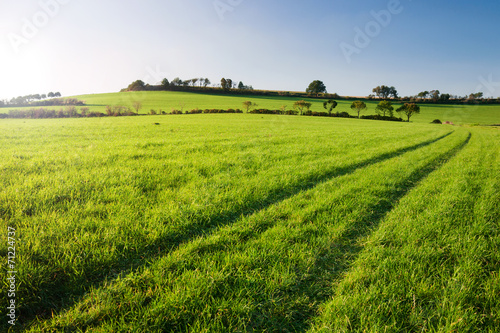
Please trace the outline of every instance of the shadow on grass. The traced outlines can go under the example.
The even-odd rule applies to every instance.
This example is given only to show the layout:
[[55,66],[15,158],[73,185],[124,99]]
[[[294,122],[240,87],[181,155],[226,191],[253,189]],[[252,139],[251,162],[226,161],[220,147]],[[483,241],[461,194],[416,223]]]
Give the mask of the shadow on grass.
[[[290,299],[309,299],[306,305],[296,302],[297,307],[275,317],[271,320],[254,327],[257,331],[281,331],[284,327],[287,331],[304,332],[310,329],[311,321],[317,314],[318,307],[332,296],[332,288],[331,283],[351,268],[352,263],[364,248],[358,244],[359,240],[369,235],[393,209],[397,203],[430,174],[459,153],[469,142],[472,136],[470,132],[468,137],[460,144],[430,162],[422,168],[414,172],[407,178],[396,184],[395,189],[379,195],[387,199],[367,208],[366,211],[371,213],[367,214],[351,224],[342,235],[338,237],[332,247],[315,256],[315,263],[312,270],[308,272],[306,277],[302,279],[289,290],[284,291]],[[259,322],[263,312],[269,311],[276,304],[268,303],[263,305],[262,312],[252,313],[252,320]],[[331,268],[335,267],[334,273]]]
[[[213,232],[218,228],[235,223],[243,216],[249,216],[268,207],[290,198],[301,192],[312,189],[319,184],[334,178],[350,174],[359,169],[394,158],[409,152],[414,151],[439,141],[451,135],[454,130],[436,138],[390,152],[385,153],[345,167],[328,170],[320,176],[316,175],[304,178],[287,188],[278,188],[269,192],[266,197],[262,198],[218,215],[196,220],[189,224],[185,225],[141,248],[124,250],[120,252],[122,259],[118,262],[98,263],[101,268],[100,273],[89,278],[90,273],[94,274],[96,266],[90,263],[80,269],[88,273],[77,279],[59,270],[51,281],[42,285],[41,291],[27,291],[28,295],[36,294],[39,299],[21,304],[20,310],[23,314],[20,318],[19,327],[30,322],[37,317],[42,320],[52,316],[52,312],[59,312],[72,306],[92,287],[97,288],[107,280],[112,279],[118,275],[127,274],[136,270],[141,267],[147,266],[156,259],[174,250],[181,244],[196,238]],[[392,208],[394,203],[408,191],[388,194],[389,199],[384,206],[374,207],[374,211],[379,213],[366,218],[373,220],[379,220]],[[413,182],[420,180],[437,167],[440,162],[436,161],[405,182],[410,186]],[[466,142],[443,156],[442,160],[449,158],[466,144],[470,138],[470,135]],[[50,262],[49,258],[40,258],[40,262]],[[359,221],[359,226],[366,224],[366,221]],[[352,239],[351,235],[346,235],[345,239]],[[297,324],[304,322],[298,319]],[[168,251],[157,249],[171,249]],[[322,269],[318,265],[318,272]]]

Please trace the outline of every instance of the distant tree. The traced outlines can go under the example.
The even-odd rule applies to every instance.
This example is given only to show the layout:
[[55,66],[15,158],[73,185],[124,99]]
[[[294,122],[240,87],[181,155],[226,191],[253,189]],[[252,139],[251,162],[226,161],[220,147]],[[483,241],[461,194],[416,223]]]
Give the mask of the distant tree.
[[133,82],[127,87],[127,91],[139,91],[144,90],[145,86],[145,83],[141,80],[137,80]]
[[449,101],[451,99],[451,95],[449,94],[441,94],[440,99],[440,101],[445,102]]
[[422,91],[424,92],[420,92],[418,95],[418,97],[423,98],[421,99],[426,99],[428,97],[429,93],[429,91]]
[[111,106],[110,105],[106,105],[105,107],[105,111],[108,116],[109,116],[113,115],[113,111]]
[[41,97],[41,99],[46,99],[47,97],[47,95],[46,94],[42,94]]
[[365,103],[361,101],[357,100],[359,101],[354,101],[351,106],[351,109],[356,110],[358,115],[358,118],[360,118],[360,113],[361,111],[366,109],[367,107]]
[[194,87],[198,81],[200,79],[196,78],[192,78],[194,79],[191,79],[192,85]]
[[310,111],[310,109],[312,105],[312,103],[308,102],[307,101],[304,105],[307,111]]
[[388,97],[388,90],[386,86],[382,85],[383,86],[378,86],[374,88],[373,88],[372,92],[375,93],[376,96],[380,98],[384,98],[384,99]]
[[139,113],[139,111],[142,107],[142,103],[139,101],[134,101],[133,104],[133,108],[137,111],[135,112]]
[[331,99],[329,100],[324,102],[323,105],[324,109],[327,109],[329,114],[330,116],[333,110],[338,104],[337,102]]
[[378,86],[371,91],[376,94],[379,98],[387,99],[390,96],[394,97],[392,98],[396,98],[398,97],[398,93],[395,87],[391,86],[391,87],[383,85],[382,86]]
[[408,122],[410,121],[410,117],[414,115],[415,114],[419,114],[420,112],[420,108],[417,104],[413,103],[406,103],[395,111],[399,112],[397,113],[402,113],[406,115],[407,116],[407,120]]
[[167,90],[169,88],[170,84],[167,78],[164,78],[161,83],[161,87],[165,90]]
[[52,92],[49,92],[47,96],[50,98],[54,98],[55,96],[56,95]]
[[436,102],[439,100],[440,95],[440,91],[438,90],[433,90],[431,91],[430,92],[430,96],[433,101]]
[[246,112],[248,113],[250,108],[252,107],[256,107],[258,105],[250,101],[246,101],[244,102],[243,103],[244,108],[246,108]]
[[316,80],[312,82],[311,82],[306,90],[306,93],[311,94],[313,94],[317,96],[320,94],[318,93],[326,93],[326,87],[322,81]]
[[55,98],[60,97],[62,96],[60,92],[56,92],[55,94],[54,92],[54,97],[57,97]]
[[309,110],[312,104],[307,102],[304,100],[298,100],[300,101],[296,101],[293,106],[294,110],[299,110],[301,116],[303,113],[303,111],[305,107],[308,111]]
[[241,80],[238,85],[238,89],[242,90],[245,89],[245,86]]
[[387,101],[383,100],[385,101],[380,101],[376,108],[377,115],[378,114],[383,116],[387,116],[386,115],[387,112],[390,117],[393,117],[393,113],[394,107],[393,107],[391,102],[389,101]]
[[474,100],[483,98],[484,95],[483,92],[479,92],[477,93],[473,93],[469,95],[468,99],[470,100]]
[[185,102],[181,102],[179,103],[181,115],[183,113],[183,109],[184,109],[186,103]]
[[181,86],[183,85],[183,81],[178,77],[177,77],[173,79],[170,84],[172,86]]
[[204,87],[206,87],[211,84],[210,80],[208,78],[204,78],[206,79],[203,79],[203,83]]
[[233,86],[233,83],[231,79],[227,79],[223,78],[221,80],[221,85],[222,89],[226,91],[230,90]]
[[392,96],[392,98],[397,99],[398,97],[398,93],[395,87],[393,86],[392,85],[389,89],[389,96]]

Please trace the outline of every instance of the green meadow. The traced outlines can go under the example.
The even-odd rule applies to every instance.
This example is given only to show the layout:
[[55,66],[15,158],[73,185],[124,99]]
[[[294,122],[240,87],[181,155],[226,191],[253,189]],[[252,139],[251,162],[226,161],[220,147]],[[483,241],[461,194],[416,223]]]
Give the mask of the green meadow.
[[[500,133],[497,127],[436,125],[428,123],[437,118],[458,123],[499,124],[499,107],[426,106],[408,123],[336,118],[243,114],[212,114],[56,119],[4,119],[0,121],[0,220],[4,236],[0,248],[2,266],[7,266],[7,227],[16,229],[16,282],[17,324],[8,325],[6,305],[1,307],[1,329],[11,332],[500,332]],[[241,108],[243,100],[252,100],[262,108],[292,107],[294,99],[215,96],[165,92],[78,95],[95,111],[108,105],[131,105],[136,99],[143,102],[142,114],[152,109]],[[7,281],[2,277],[1,304],[7,304]],[[350,102],[340,101],[338,111],[349,111]],[[312,110],[322,110],[321,101],[313,100]],[[370,103],[365,115],[374,113],[375,103]]]
[[[158,111],[162,110],[169,113],[174,109],[180,110],[205,109],[244,109],[242,102],[249,100],[257,104],[257,108],[272,109],[279,110],[283,105],[288,109],[293,109],[293,104],[301,98],[270,96],[233,96],[203,94],[183,92],[126,92],[117,93],[75,96],[93,106],[89,109],[104,112],[105,105],[123,105],[132,107],[134,100],[144,103],[140,113],[148,113],[152,109]],[[472,124],[491,125],[500,123],[500,105],[443,105],[421,104],[421,114],[413,117],[411,121],[415,122],[428,123],[435,119],[439,119],[443,122],[448,121],[458,124]],[[350,107],[353,100],[338,100],[338,105],[334,112],[347,112],[353,115],[357,115]],[[323,99],[308,98],[304,99],[312,104],[311,111],[326,111],[323,107]],[[378,101],[367,101],[367,110],[362,111],[361,115],[367,115],[374,114]]]
[[[173,110],[179,110],[186,111],[196,109],[239,109],[244,110],[243,101],[251,101],[257,104],[257,108],[280,110],[284,105],[288,111],[293,109],[293,104],[301,98],[273,96],[247,96],[208,94],[185,92],[151,92],[142,91],[138,92],[131,92],[85,95],[73,96],[78,99],[84,101],[90,112],[94,111],[105,113],[105,106],[122,105],[133,109],[133,104],[136,100],[142,103],[142,107],[138,113],[143,114],[149,114],[151,109],[160,114],[162,110],[169,113]],[[421,104],[421,113],[412,117],[410,121],[420,123],[429,123],[435,119],[439,119],[443,122],[448,121],[457,124],[466,124],[485,125],[500,124],[500,105],[453,105],[431,104]],[[350,107],[353,100],[338,100],[338,105],[333,112],[347,112],[353,115],[357,115]],[[311,110],[317,112],[326,111],[323,107],[324,99],[308,98],[304,99],[312,104]],[[366,101],[367,110],[362,111],[360,115],[374,115],[378,101]],[[17,108],[2,108],[0,113],[7,113],[9,109]],[[48,109],[61,109],[61,107],[44,107]],[[395,103],[395,110],[400,104]],[[396,117],[400,115],[395,112]]]

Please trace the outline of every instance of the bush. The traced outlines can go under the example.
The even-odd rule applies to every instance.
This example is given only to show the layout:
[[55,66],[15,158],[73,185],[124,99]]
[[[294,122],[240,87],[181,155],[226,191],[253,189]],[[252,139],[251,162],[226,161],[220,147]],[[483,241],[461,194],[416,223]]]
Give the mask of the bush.
[[89,108],[87,107],[82,107],[81,109],[80,107],[81,114],[82,116],[86,116],[88,114],[89,110]]
[[308,111],[304,112],[304,115],[307,116],[316,116],[327,117],[330,115],[326,112],[321,112],[311,111]]
[[365,116],[361,116],[360,119],[368,119],[375,120],[392,121],[403,121],[403,119],[401,118],[387,116],[375,115],[363,115]]
[[251,111],[248,113],[257,114],[282,114],[282,112],[281,110],[277,110],[261,109],[255,109]]
[[75,106],[67,106],[65,111],[68,117],[75,117],[79,116],[79,115]]

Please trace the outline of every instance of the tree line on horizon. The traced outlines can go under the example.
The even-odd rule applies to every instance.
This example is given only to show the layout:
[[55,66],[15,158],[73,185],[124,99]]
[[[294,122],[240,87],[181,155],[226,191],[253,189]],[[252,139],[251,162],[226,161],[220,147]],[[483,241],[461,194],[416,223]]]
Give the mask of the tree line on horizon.
[[453,95],[446,93],[442,93],[438,90],[423,91],[413,96],[399,97],[397,90],[393,87],[382,85],[383,86],[378,86],[371,91],[375,94],[372,94],[367,97],[371,99],[376,97],[385,99],[390,98],[404,100],[408,100],[412,102],[435,103],[446,103],[453,100],[471,103],[483,102],[490,103],[500,103],[500,97],[496,99],[492,98],[488,99],[484,99],[484,93],[482,92],[473,93],[463,96]]
[[253,90],[253,87],[245,85],[240,81],[238,85],[231,79],[222,78],[219,84],[214,84],[207,78],[195,78],[187,80],[183,80],[177,77],[170,81],[166,77],[162,81],[160,85],[150,85],[141,80],[137,80],[131,83],[128,87],[121,90],[121,92],[128,91],[152,91],[187,90],[200,89],[204,90],[219,89],[227,92],[235,89],[242,90]]
[[[240,81],[237,85],[233,80],[226,78],[222,78],[219,84],[214,84],[207,78],[196,78],[187,80],[183,80],[176,78],[170,82],[166,77],[159,85],[150,85],[145,83],[141,80],[137,80],[131,83],[128,87],[121,90],[121,92],[130,91],[205,91],[213,93],[219,93],[240,94],[274,96],[295,97],[324,98],[330,98],[347,100],[360,99],[359,97],[353,98],[349,96],[340,96],[336,93],[331,94],[327,92],[325,84],[319,80],[315,80],[309,84],[304,93],[283,91],[256,90],[251,86],[247,86]],[[389,99],[397,101],[413,103],[456,104],[500,104],[500,97],[496,98],[484,98],[483,92],[472,93],[465,96],[452,95],[447,93],[442,93],[438,90],[423,91],[413,96],[400,97],[397,89],[393,86],[380,85],[372,89],[372,94],[368,95],[365,99],[369,100],[380,99],[384,100]]]
[[50,92],[47,94],[31,94],[23,96],[19,96],[11,99],[10,101],[8,100],[0,100],[0,105],[4,106],[15,105],[21,106],[24,105],[29,105],[35,101],[45,100],[48,98],[56,98],[61,97],[61,93],[59,92]]

